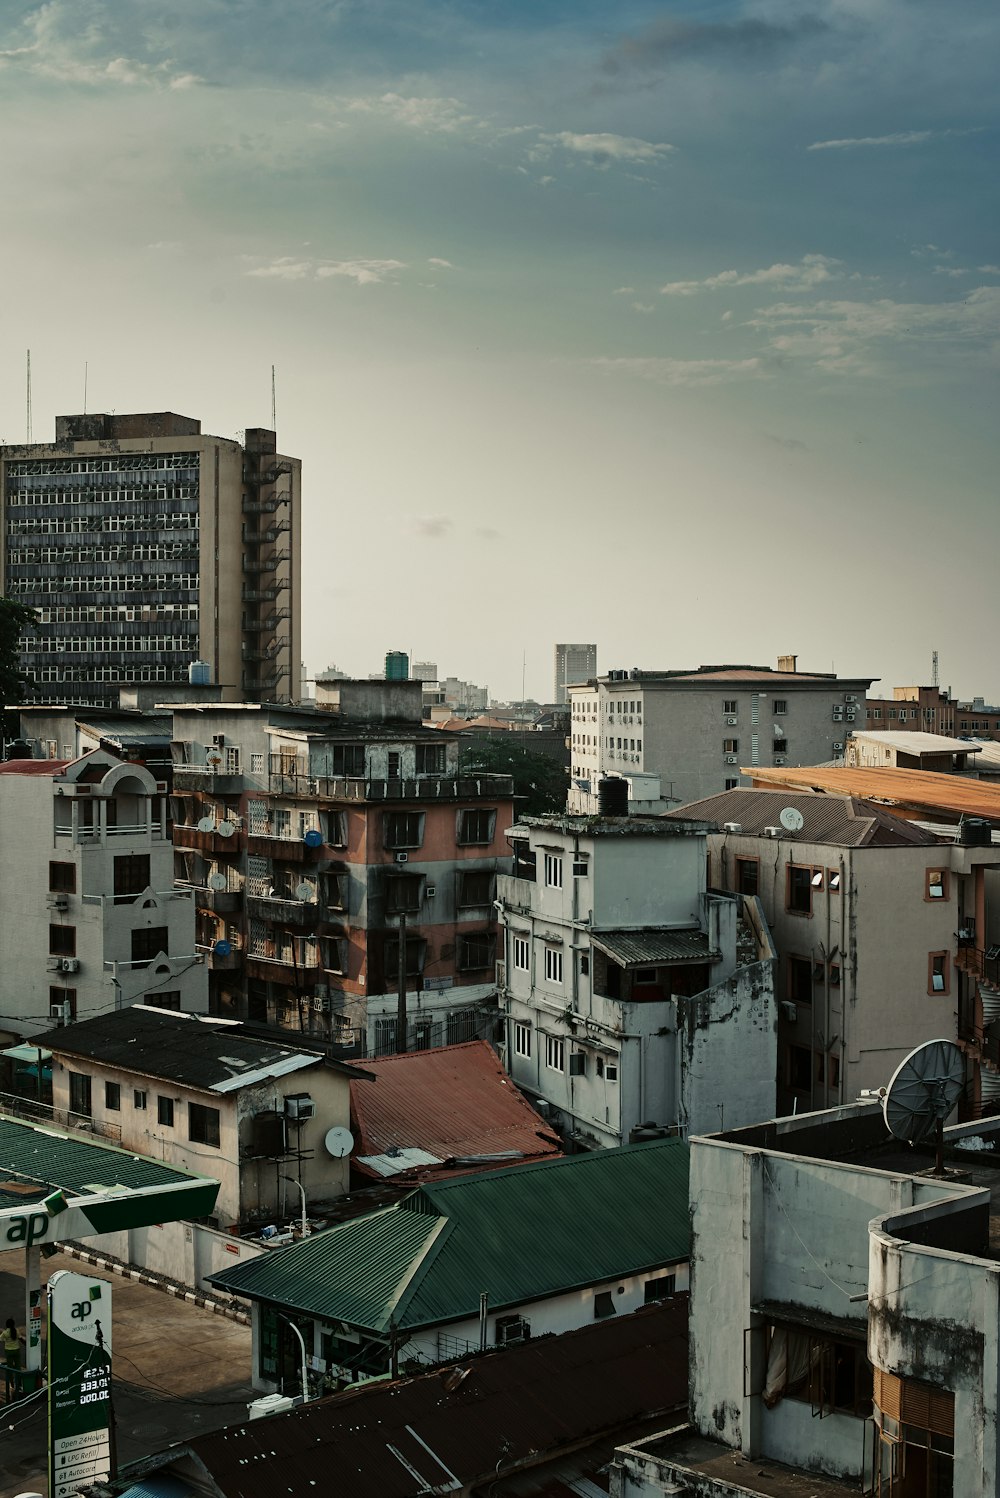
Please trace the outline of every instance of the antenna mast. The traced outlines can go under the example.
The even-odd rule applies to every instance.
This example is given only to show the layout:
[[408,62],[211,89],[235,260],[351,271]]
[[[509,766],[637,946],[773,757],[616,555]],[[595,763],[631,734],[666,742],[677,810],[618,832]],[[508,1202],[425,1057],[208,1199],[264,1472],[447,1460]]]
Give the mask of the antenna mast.
[[30,349],[28,349],[26,363],[26,420],[27,444],[32,443],[32,404],[31,381],[31,358]]
[[84,416],[87,412],[88,384],[88,361],[85,361],[84,393],[83,412]]
[[276,393],[275,366],[271,365],[271,408],[272,430],[276,432]]
[[939,687],[939,660],[938,649],[932,650],[932,685],[935,689]]

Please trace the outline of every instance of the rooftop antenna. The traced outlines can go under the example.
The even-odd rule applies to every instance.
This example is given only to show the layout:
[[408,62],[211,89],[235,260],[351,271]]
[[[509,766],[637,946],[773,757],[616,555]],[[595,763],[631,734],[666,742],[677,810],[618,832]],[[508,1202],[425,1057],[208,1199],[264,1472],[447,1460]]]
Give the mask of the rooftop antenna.
[[526,658],[526,652],[522,651],[522,692],[521,705],[524,706],[525,700],[525,680]]
[[934,1176],[943,1176],[943,1129],[945,1121],[959,1101],[965,1086],[965,1059],[958,1045],[940,1038],[918,1046],[903,1060],[890,1081],[883,1100],[883,1113],[887,1128],[895,1137],[913,1144],[923,1143],[933,1135],[936,1144]]
[[26,364],[26,421],[27,443],[32,444],[32,404],[31,381],[31,358],[30,349],[28,349]]
[[932,685],[935,689],[939,687],[939,662],[938,649],[932,650]]
[[87,411],[88,385],[88,362],[85,361],[84,393],[83,404],[83,414],[86,415]]
[[276,432],[276,391],[275,366],[271,365],[271,408],[272,430]]

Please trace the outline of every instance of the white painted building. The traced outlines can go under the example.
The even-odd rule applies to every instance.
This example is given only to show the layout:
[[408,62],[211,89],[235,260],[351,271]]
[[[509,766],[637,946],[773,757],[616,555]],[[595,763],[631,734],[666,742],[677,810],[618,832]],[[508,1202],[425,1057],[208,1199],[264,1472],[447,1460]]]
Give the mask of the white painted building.
[[163,1007],[189,1011],[208,1009],[207,971],[195,947],[195,913],[192,892],[173,887],[173,851],[167,827],[165,787],[142,765],[125,762],[102,751],[93,751],[67,764],[59,760],[13,760],[0,765],[0,949],[4,954],[2,982],[5,1022],[21,1035],[33,1035],[62,1022],[149,1000]]
[[694,821],[566,816],[524,818],[508,834],[514,848],[515,874],[498,880],[498,906],[505,951],[499,986],[505,1014],[507,1066],[519,1087],[548,1106],[548,1115],[566,1134],[587,1147],[621,1145],[642,1124],[698,1130],[769,1116],[773,1110],[775,1070],[774,952],[756,902],[706,893],[706,824]]
[[[758,666],[703,666],[694,671],[613,671],[596,681],[567,688],[571,711],[571,787],[567,809],[587,814],[598,811],[598,784],[603,777],[659,777],[663,797],[681,804],[739,785],[742,767],[812,765],[843,756],[846,737],[854,723],[864,724],[864,701],[871,678],[838,678],[834,674],[798,672],[796,656],[781,656],[776,670]],[[633,795],[632,800],[650,799],[648,783],[645,797]]]

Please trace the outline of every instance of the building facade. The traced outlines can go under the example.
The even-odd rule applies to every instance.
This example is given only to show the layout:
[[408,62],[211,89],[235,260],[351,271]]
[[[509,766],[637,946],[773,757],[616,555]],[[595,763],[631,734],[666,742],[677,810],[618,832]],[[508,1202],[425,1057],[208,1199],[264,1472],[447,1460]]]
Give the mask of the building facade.
[[553,702],[559,706],[568,702],[567,688],[570,684],[586,682],[597,675],[597,645],[592,643],[556,643],[554,653],[555,658]]
[[779,657],[778,669],[752,666],[704,666],[695,671],[618,671],[568,691],[571,704],[571,786],[568,809],[589,814],[599,809],[598,784],[606,775],[637,781],[631,802],[656,802],[646,778],[655,777],[664,800],[684,804],[739,784],[743,767],[817,764],[843,756],[846,736],[853,724],[864,725],[865,695],[872,678],[839,678],[832,674],[798,672],[796,656]]
[[25,636],[23,659],[29,695],[40,702],[117,705],[119,682],[186,682],[192,663],[202,661],[232,699],[292,700],[299,695],[300,627],[300,461],[278,453],[274,432],[248,428],[244,442],[202,435],[200,421],[171,413],[56,417],[56,442],[0,448],[0,569],[5,593],[38,610],[39,627]]
[[746,1121],[773,1111],[775,1063],[774,954],[762,919],[740,899],[706,892],[705,824],[695,821],[566,817],[523,818],[510,832],[515,854],[515,875],[499,879],[499,906],[504,945],[501,992],[505,1012],[507,1064],[515,1081],[574,1142],[590,1148],[620,1146],[641,1124],[686,1131],[717,1127],[721,1118]]
[[59,1024],[148,1000],[167,1008],[190,1011],[207,1009],[208,993],[205,959],[196,949],[194,893],[175,888],[165,786],[142,767],[97,750],[67,764],[59,760],[13,760],[0,765],[0,947],[4,954],[2,982],[6,1023],[22,1035],[33,1035]]

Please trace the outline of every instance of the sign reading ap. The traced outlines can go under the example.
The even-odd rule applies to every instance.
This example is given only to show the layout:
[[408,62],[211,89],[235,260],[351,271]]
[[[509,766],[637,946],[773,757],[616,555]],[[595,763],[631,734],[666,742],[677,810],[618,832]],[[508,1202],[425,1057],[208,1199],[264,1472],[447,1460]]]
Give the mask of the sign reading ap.
[[112,1477],[111,1420],[111,1283],[68,1271],[59,1271],[50,1277],[47,1288],[49,1319],[48,1356],[49,1455],[49,1498],[69,1498],[82,1484]]

